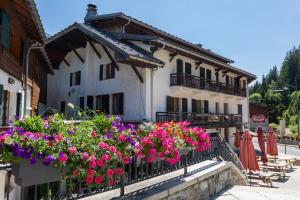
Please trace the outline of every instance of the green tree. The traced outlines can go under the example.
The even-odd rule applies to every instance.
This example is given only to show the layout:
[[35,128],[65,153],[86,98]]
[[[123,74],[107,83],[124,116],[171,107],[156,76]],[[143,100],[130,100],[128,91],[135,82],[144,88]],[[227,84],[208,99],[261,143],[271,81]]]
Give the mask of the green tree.
[[261,94],[259,93],[254,93],[250,95],[249,100],[250,103],[258,104],[262,104],[262,99],[263,101]]

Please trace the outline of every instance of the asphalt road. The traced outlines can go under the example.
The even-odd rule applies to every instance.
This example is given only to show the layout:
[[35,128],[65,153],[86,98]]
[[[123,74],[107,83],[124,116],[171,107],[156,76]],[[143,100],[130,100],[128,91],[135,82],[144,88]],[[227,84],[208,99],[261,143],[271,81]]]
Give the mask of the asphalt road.
[[[286,148],[286,154],[295,156],[299,156],[300,158],[300,149],[296,146],[291,146],[287,145]],[[280,144],[276,145],[278,146],[278,149],[279,153],[285,154],[285,145]],[[260,149],[257,142],[255,141],[253,141],[254,146],[257,150],[261,150]]]

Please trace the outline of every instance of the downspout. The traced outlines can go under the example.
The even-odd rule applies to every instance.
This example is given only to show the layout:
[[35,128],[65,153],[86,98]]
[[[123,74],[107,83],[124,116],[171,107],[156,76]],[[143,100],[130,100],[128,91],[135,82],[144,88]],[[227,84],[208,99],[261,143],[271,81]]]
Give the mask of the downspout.
[[128,22],[123,25],[122,28],[122,33],[125,33],[126,32],[125,29],[131,22],[130,18],[129,20],[128,18]]
[[41,43],[35,42],[34,44],[30,45],[30,46],[27,50],[26,54],[26,58],[25,73],[25,82],[23,90],[24,90],[24,99],[23,116],[27,115],[26,114],[27,106],[27,100],[28,84],[29,62],[30,54],[32,50],[41,49],[42,49],[46,46],[39,44]]

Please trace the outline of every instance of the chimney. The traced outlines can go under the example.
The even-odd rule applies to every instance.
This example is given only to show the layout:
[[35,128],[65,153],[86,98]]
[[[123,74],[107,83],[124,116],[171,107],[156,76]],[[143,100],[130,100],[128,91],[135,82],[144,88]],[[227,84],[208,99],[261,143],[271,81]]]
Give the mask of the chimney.
[[85,23],[87,20],[92,18],[98,16],[97,10],[97,6],[94,4],[88,4],[87,8],[87,12],[85,17],[84,19]]

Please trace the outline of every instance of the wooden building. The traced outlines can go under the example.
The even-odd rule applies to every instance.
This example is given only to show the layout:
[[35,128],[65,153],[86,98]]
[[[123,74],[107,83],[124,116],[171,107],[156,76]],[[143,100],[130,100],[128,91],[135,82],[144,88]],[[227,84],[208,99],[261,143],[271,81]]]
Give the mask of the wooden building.
[[[0,125],[5,125],[9,119],[16,115],[23,115],[24,107],[24,99],[26,56],[27,51],[31,44],[37,42],[43,45],[46,38],[35,4],[33,0],[0,0],[0,85]],[[28,82],[26,114],[38,113],[40,107],[46,105],[47,93],[47,73],[51,72],[51,65],[44,50],[39,48],[38,50],[33,50],[29,55]]]

